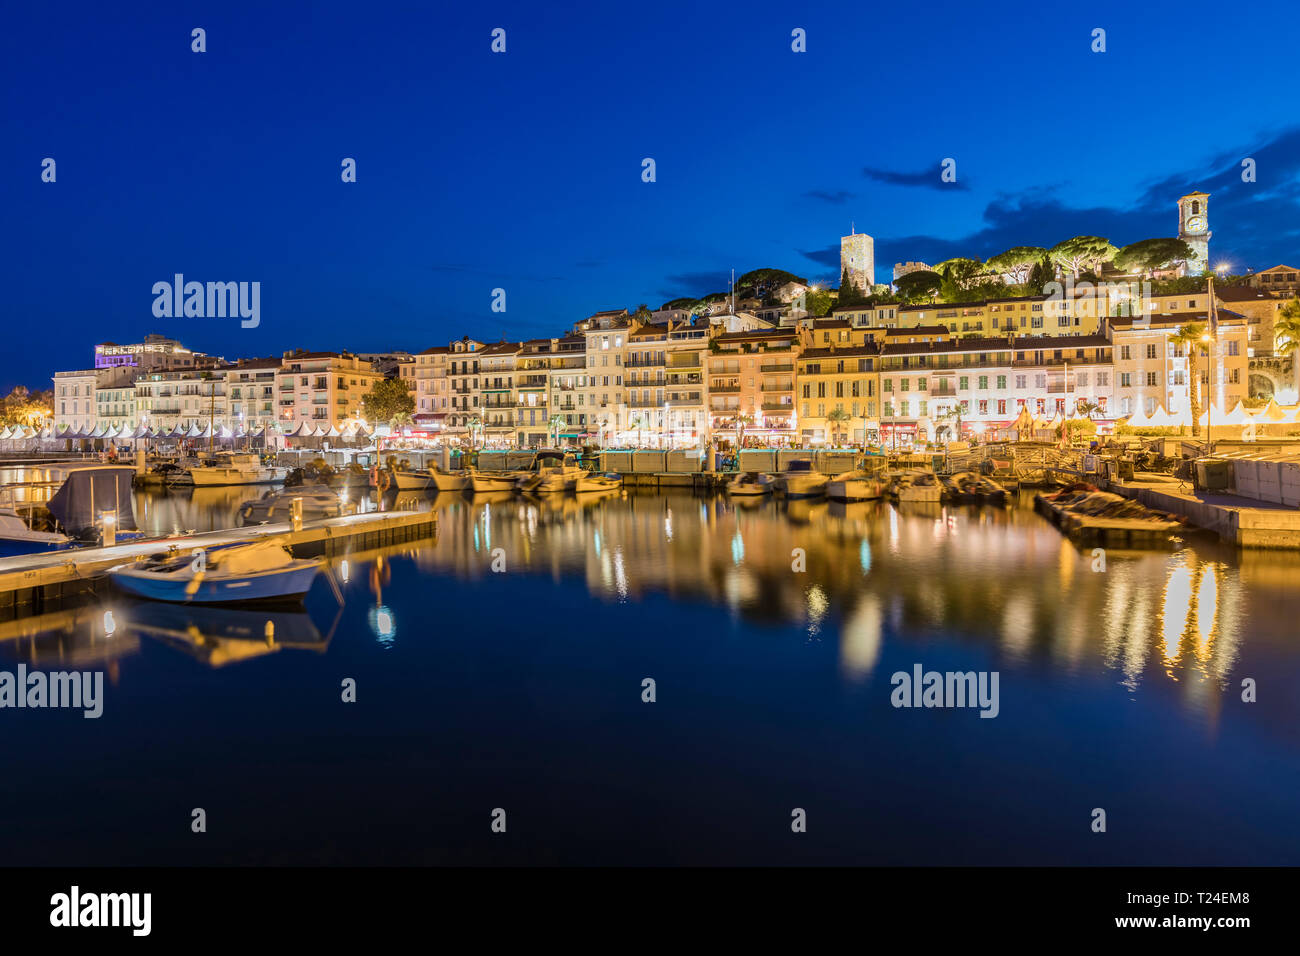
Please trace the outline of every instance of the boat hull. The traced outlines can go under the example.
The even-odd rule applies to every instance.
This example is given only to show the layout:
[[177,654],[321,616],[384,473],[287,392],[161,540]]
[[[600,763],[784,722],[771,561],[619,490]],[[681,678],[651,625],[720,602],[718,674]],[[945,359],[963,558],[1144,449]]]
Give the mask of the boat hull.
[[783,491],[786,497],[793,498],[814,497],[822,495],[826,492],[827,480],[824,476],[810,477],[797,476],[786,478],[783,483]]
[[454,474],[439,472],[431,472],[426,480],[426,484],[418,487],[433,487],[440,492],[466,490],[470,485],[468,476],[461,474]]
[[277,468],[261,469],[251,472],[236,468],[218,468],[194,468],[190,472],[191,483],[196,487],[209,487],[272,484],[282,482],[286,476],[285,470]]
[[310,588],[320,569],[319,563],[314,561],[297,561],[285,568],[229,578],[218,574],[157,574],[131,567],[117,568],[108,573],[115,586],[127,594],[144,599],[172,603],[195,604],[216,604],[300,601]]
[[503,491],[513,491],[516,486],[518,479],[512,476],[491,476],[476,474],[469,477],[470,490],[476,493],[489,493]]
[[63,536],[58,536],[62,540],[38,540],[0,537],[0,558],[54,553],[72,548],[72,542]]
[[867,479],[841,479],[828,482],[826,492],[828,498],[841,501],[865,501],[878,499],[883,497],[884,491],[882,483]]

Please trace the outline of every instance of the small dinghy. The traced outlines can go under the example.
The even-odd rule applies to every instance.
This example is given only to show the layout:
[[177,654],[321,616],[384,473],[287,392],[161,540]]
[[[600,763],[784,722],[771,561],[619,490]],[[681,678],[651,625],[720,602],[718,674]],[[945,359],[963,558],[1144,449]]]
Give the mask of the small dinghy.
[[174,550],[153,555],[137,563],[123,564],[108,570],[109,579],[121,590],[136,597],[174,603],[212,604],[301,601],[321,568],[317,559],[294,559],[285,547],[269,539],[211,549],[198,555]]
[[774,489],[774,481],[771,475],[760,472],[745,472],[739,474],[727,483],[726,490],[729,495],[741,497],[754,497],[768,494]]
[[42,531],[31,529],[15,509],[0,508],[0,557],[37,554],[63,550],[71,547],[71,540],[65,535],[55,532]]
[[622,487],[622,478],[616,475],[593,473],[587,473],[573,478],[572,490],[577,494],[613,491]]

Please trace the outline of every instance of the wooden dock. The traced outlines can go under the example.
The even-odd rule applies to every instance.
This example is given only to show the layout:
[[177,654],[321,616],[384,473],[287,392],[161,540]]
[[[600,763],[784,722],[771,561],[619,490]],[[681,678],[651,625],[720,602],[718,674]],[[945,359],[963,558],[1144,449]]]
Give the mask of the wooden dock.
[[130,542],[107,548],[90,548],[0,559],[0,620],[59,606],[64,600],[80,598],[104,586],[107,569],[172,547],[185,554],[194,550],[248,542],[270,536],[291,549],[295,557],[328,556],[404,542],[436,534],[436,511],[373,512],[304,522],[298,531],[283,523]]

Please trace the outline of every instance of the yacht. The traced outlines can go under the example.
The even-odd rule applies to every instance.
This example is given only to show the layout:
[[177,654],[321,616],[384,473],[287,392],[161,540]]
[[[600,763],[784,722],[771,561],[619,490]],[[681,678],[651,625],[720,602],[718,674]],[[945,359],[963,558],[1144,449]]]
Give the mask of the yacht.
[[287,472],[285,468],[264,466],[257,454],[242,454],[230,452],[218,452],[211,465],[193,467],[188,471],[195,487],[270,484],[283,482]]

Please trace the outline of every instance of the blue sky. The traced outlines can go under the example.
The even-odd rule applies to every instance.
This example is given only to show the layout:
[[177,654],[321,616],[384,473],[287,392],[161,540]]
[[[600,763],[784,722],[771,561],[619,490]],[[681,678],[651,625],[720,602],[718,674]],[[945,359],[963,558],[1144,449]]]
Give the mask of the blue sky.
[[[289,347],[418,350],[466,333],[488,340],[553,335],[592,311],[721,290],[728,274],[767,265],[838,281],[838,240],[851,223],[876,237],[877,279],[887,281],[893,261],[995,254],[1013,244],[1047,244],[1084,232],[1120,243],[1176,232],[1176,197],[1196,187],[1211,192],[1212,258],[1255,269],[1300,260],[1300,119],[1296,113],[1300,27],[1291,4],[1260,2],[1238,13],[1209,3],[878,5],[856,3],[638,4],[220,4],[16,6],[0,38],[0,201],[6,288],[0,386],[46,386],[54,369],[87,367],[95,341],[133,341],[154,330],[226,357],[278,354]],[[262,282],[262,325],[254,330],[229,319],[155,319],[151,286],[179,272],[194,280]],[[939,163],[956,159],[958,183],[941,185]],[[340,182],[342,158],[357,159],[357,183]],[[207,30],[207,53],[190,52],[190,30]],[[489,51],[493,27],[507,30],[507,53]],[[1257,160],[1258,182],[1240,182],[1242,158]],[[57,160],[57,183],[40,182],[43,158]],[[1107,53],[1091,53],[1091,31],[1107,30]],[[807,30],[807,53],[791,52],[793,28]],[[641,182],[642,158],[656,159],[657,182]],[[506,289],[507,312],[491,312],[492,289]]]

